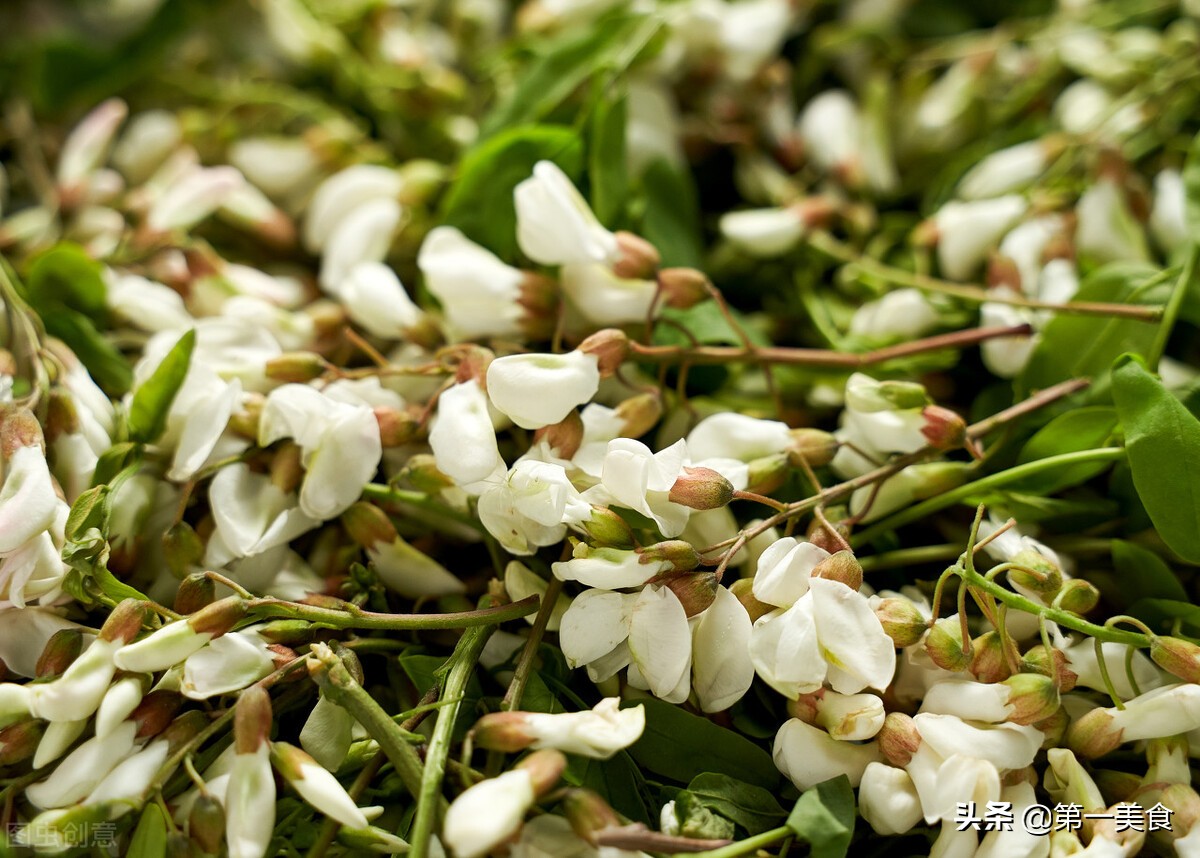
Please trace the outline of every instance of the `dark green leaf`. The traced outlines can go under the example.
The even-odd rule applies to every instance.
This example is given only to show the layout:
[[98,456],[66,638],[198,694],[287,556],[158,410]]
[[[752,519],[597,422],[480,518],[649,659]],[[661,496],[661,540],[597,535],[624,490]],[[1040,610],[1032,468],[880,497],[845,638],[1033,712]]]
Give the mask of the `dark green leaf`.
[[93,473],[92,486],[96,487],[112,481],[118,473],[131,463],[130,455],[134,454],[134,461],[140,461],[140,446],[134,443],[126,441],[115,444],[106,451],[99,457]]
[[641,234],[659,250],[664,266],[700,266],[702,261],[702,247],[696,190],[690,174],[664,159],[659,159],[650,164],[643,176],[645,206]]
[[785,823],[797,836],[811,844],[811,858],[845,858],[853,835],[856,815],[854,795],[848,779],[844,774],[826,781],[807,791],[800,798]]
[[722,774],[707,772],[695,777],[688,786],[687,793],[703,806],[738,825],[750,836],[777,827],[786,814],[770,791]]
[[1123,604],[1131,604],[1143,599],[1166,599],[1186,601],[1189,596],[1167,563],[1155,553],[1128,541],[1115,539],[1110,542],[1114,565],[1120,580],[1120,595]]
[[604,797],[615,810],[633,820],[649,824],[657,821],[652,813],[644,796],[644,780],[637,766],[626,752],[622,752],[607,760],[581,759],[571,761],[565,777],[569,783],[589,788]]
[[[1156,337],[1156,325],[1132,319],[1061,314],[1052,319],[1042,332],[1040,340],[1019,379],[1019,388],[1026,392],[1043,389],[1066,379],[1088,377],[1094,380],[1092,395],[1106,388],[1108,373],[1115,359],[1125,352],[1145,354]],[[1165,300],[1171,289],[1171,280],[1149,285],[1160,272],[1142,263],[1117,263],[1103,267],[1086,278],[1074,300],[1118,303],[1157,304]]]
[[[412,683],[419,695],[439,684],[447,659],[440,656],[417,654],[402,654],[396,662]],[[479,704],[483,694],[483,689],[477,674],[472,674],[467,684],[455,723],[453,734],[454,741],[461,741],[480,715]]]
[[598,219],[607,226],[614,227],[624,210],[628,193],[628,179],[626,167],[626,97],[622,93],[619,98],[600,98],[592,116],[588,152],[588,167],[592,207]]
[[641,739],[630,748],[629,752],[637,763],[648,770],[683,783],[705,772],[719,772],[768,789],[778,784],[779,776],[769,753],[745,737],[661,700],[648,699],[638,702],[646,707],[646,727]]
[[166,824],[161,810],[156,803],[151,802],[146,805],[131,838],[126,855],[130,858],[162,858],[166,855],[167,839]]
[[1126,438],[1126,447],[1136,489],[1157,531],[1172,550],[1190,562],[1200,562],[1200,422],[1135,358],[1126,356],[1118,360],[1113,370],[1113,394]]
[[57,302],[80,312],[92,319],[103,319],[107,314],[106,301],[107,290],[103,277],[103,266],[90,257],[82,247],[68,242],[62,242],[35,257],[31,263],[25,279],[27,300],[38,311]]
[[540,160],[552,160],[573,180],[578,180],[582,170],[582,149],[577,132],[569,127],[545,125],[530,125],[510,129],[484,142],[464,157],[456,180],[448,192],[443,208],[443,220],[503,258],[512,261],[517,256],[516,223],[513,190],[518,183],[530,177],[534,166]]
[[128,390],[132,382],[132,373],[126,360],[111,342],[105,339],[90,319],[81,313],[59,304],[37,309],[48,333],[64,341],[81,361],[95,381],[111,395],[120,395]]
[[1188,601],[1181,601],[1166,599],[1143,599],[1134,603],[1129,609],[1129,613],[1143,620],[1152,627],[1158,626],[1164,629],[1174,620],[1181,620],[1186,626],[1190,626],[1194,636],[1200,629],[1200,606]]
[[[1025,444],[1018,458],[1020,464],[1063,454],[1087,450],[1105,446],[1117,425],[1116,411],[1106,407],[1085,407],[1061,414],[1041,429]],[[1032,476],[1014,485],[1022,491],[1049,495],[1067,487],[1081,483],[1110,467],[1109,463],[1084,463]]]
[[127,418],[130,438],[139,443],[150,443],[156,440],[165,429],[168,412],[187,374],[196,341],[196,332],[194,327],[182,335],[148,379],[140,385],[133,395]]

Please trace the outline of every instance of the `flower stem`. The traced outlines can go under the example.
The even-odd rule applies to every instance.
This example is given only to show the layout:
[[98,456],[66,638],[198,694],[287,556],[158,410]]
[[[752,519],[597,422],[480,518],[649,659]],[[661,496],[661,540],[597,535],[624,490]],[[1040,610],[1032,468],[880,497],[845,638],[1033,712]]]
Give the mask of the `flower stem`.
[[785,825],[713,850],[697,853],[695,858],[736,858],[740,856],[749,855],[764,847],[769,846],[787,837],[793,833],[791,828]]
[[501,711],[515,710],[519,707],[540,644],[563,587],[563,581],[553,576],[549,582],[529,637],[514,671],[515,672],[500,706]]
[[1196,276],[1198,263],[1200,265],[1200,244],[1193,243],[1186,259],[1184,266],[1169,298],[1162,316],[1162,321],[1146,357],[1147,366],[1155,372],[1164,352],[1186,296]]
[[464,526],[483,534],[484,529],[477,519],[435,501],[428,495],[422,492],[396,488],[386,485],[371,483],[363,487],[363,498],[405,504],[431,512],[437,516]]
[[531,596],[520,601],[497,607],[439,614],[394,614],[365,611],[347,602],[339,609],[299,603],[268,597],[251,600],[248,605],[249,610],[259,616],[278,617],[306,620],[320,627],[342,629],[422,630],[464,628],[494,625],[531,614],[538,610],[539,600],[537,596]]

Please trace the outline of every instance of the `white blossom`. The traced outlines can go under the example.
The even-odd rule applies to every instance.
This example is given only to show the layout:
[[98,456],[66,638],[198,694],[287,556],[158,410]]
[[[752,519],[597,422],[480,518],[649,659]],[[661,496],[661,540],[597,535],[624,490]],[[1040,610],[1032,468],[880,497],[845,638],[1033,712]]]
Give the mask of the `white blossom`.
[[532,176],[518,184],[514,190],[517,224],[517,239],[523,253],[536,262],[546,265],[593,262],[610,264],[616,261],[618,250],[615,236],[601,225],[582,196],[558,166],[551,161],[539,161],[534,167]]
[[440,302],[448,325],[461,338],[492,336],[513,336],[519,334],[523,310],[519,303],[524,272],[507,265],[488,250],[466,238],[460,231],[452,227],[440,226],[430,231],[422,244],[417,261],[428,289]]
[[774,739],[773,756],[777,769],[802,791],[840,775],[846,775],[853,787],[858,787],[869,764],[881,760],[877,745],[873,742],[862,744],[839,741],[831,737],[823,730],[794,718],[783,723]]
[[492,360],[487,371],[487,393],[493,405],[522,428],[535,429],[560,422],[577,406],[586,403],[595,395],[600,381],[599,360],[596,355],[577,350],[565,354],[534,354],[512,355]]
[[429,441],[439,469],[463,488],[503,475],[506,467],[498,449],[493,423],[488,411],[488,399],[479,383],[473,379],[454,385],[439,395],[437,415],[429,434]]
[[526,713],[521,725],[521,731],[534,739],[531,748],[552,748],[568,753],[595,759],[608,759],[618,751],[628,747],[640,738],[645,726],[645,708],[640,705],[621,709],[619,698],[605,698],[590,710],[558,714]]
[[733,212],[723,215],[718,224],[722,235],[743,251],[752,256],[766,258],[781,256],[793,248],[808,229],[797,211],[791,208],[768,208]]
[[516,834],[535,799],[532,777],[527,770],[515,769],[473,785],[456,798],[445,812],[442,831],[442,838],[457,858],[478,858]]
[[968,280],[984,261],[987,254],[1027,211],[1028,203],[1018,195],[1008,195],[985,200],[946,203],[933,217],[937,232],[937,250],[939,266],[943,275],[952,280]]

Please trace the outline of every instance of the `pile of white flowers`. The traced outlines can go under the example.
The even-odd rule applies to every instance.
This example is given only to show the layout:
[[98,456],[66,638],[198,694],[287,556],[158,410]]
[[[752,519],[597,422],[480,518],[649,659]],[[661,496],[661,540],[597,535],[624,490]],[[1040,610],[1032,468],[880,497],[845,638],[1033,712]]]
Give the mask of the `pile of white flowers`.
[[[901,62],[885,87],[886,42],[911,24],[906,3],[717,0],[632,4],[528,0],[511,23],[498,3],[456,3],[432,16],[386,4],[361,12],[290,0],[264,0],[249,10],[261,42],[247,62],[289,80],[311,71],[359,91],[385,145],[299,97],[258,114],[108,98],[43,150],[23,101],[6,114],[14,155],[0,148],[0,803],[12,846],[60,854],[104,845],[141,854],[341,854],[631,856],[707,850],[721,858],[805,840],[828,855],[890,848],[945,857],[1200,855],[1200,804],[1188,762],[1200,749],[1200,654],[1177,520],[1194,526],[1190,483],[1164,508],[1142,474],[1148,425],[1168,425],[1182,481],[1195,457],[1194,303],[1200,185],[1180,148],[1200,32],[1194,9],[1155,29],[1120,11],[1074,1],[1013,31],[982,31]],[[496,111],[481,121],[464,100],[475,50],[502,50],[512,28],[556,61],[495,81]],[[622,35],[589,62],[613,73],[590,90],[567,59],[609,29]],[[794,58],[819,44],[838,86],[801,86]],[[914,181],[967,152],[913,210]],[[1034,832],[1020,820],[1042,804],[1062,823]],[[1015,825],[968,824],[1005,806]],[[123,12],[132,27],[159,8],[145,2]],[[810,821],[814,799],[845,837]],[[692,172],[724,187],[695,199]],[[1158,409],[1149,421],[1119,373]],[[433,160],[424,132],[452,154]],[[1151,808],[1174,824],[1147,828]]]

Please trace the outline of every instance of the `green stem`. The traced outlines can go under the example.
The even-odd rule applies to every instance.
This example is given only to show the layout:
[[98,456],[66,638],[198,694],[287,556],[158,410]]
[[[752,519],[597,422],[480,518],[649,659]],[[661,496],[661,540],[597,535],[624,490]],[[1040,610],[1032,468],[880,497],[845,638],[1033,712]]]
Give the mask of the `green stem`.
[[1146,356],[1147,365],[1152,371],[1156,371],[1182,307],[1183,303],[1196,275],[1197,266],[1200,261],[1200,244],[1193,242],[1181,273],[1165,307],[1162,319],[1153,342]]
[[455,702],[442,708],[438,713],[432,736],[427,749],[415,816],[410,837],[411,849],[409,858],[425,858],[441,804],[445,803],[441,791],[453,730],[467,683],[471,677],[483,648],[493,631],[492,626],[470,628],[462,635],[451,657],[451,666],[442,691],[443,696]]
[[961,546],[951,543],[912,547],[858,558],[864,572],[868,572],[956,559],[961,553]]
[[563,581],[554,576],[549,582],[531,632],[523,650],[512,679],[500,706],[501,711],[515,710],[519,707],[540,644],[563,587]]
[[350,713],[377,743],[392,763],[403,784],[412,796],[417,797],[421,794],[422,776],[422,765],[417,752],[407,740],[405,731],[393,722],[388,714],[354,678],[338,656],[326,645],[314,644],[313,653],[318,663],[309,673],[328,697]]
[[539,597],[531,596],[520,601],[492,608],[440,614],[393,614],[364,611],[349,603],[340,608],[331,608],[293,602],[267,597],[250,601],[248,609],[258,616],[279,617],[306,620],[322,627],[338,629],[374,629],[407,630],[449,629],[489,626],[524,617],[538,610]]
[[933,513],[985,491],[1046,471],[1081,463],[1103,461],[1118,461],[1124,457],[1126,451],[1119,447],[1106,447],[1091,450],[1079,451],[1041,459],[999,472],[963,485],[900,511],[853,536],[852,543],[856,545],[865,544],[883,534],[915,521],[922,520]]
[[390,486],[371,483],[363,487],[363,497],[374,500],[407,504],[433,513],[437,516],[460,524],[481,533],[485,532],[480,522],[472,516],[458,511],[435,501],[423,492],[395,488]]
[[736,858],[740,856],[752,854],[759,849],[773,844],[792,834],[792,829],[785,825],[728,845],[717,849],[695,854],[693,858]]

